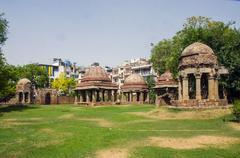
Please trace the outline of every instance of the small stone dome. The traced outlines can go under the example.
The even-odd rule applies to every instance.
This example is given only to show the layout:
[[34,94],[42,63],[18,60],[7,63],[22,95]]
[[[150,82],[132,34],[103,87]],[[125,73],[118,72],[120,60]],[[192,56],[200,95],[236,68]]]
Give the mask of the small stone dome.
[[173,76],[171,72],[168,70],[166,72],[161,75],[158,79],[158,81],[168,81],[173,80]]
[[31,85],[31,81],[29,79],[25,78],[21,79],[17,82],[17,85],[24,85],[30,83]]
[[29,79],[26,78],[22,78],[24,79],[21,79],[17,82],[16,89],[17,92],[26,91],[31,91],[31,85],[32,87],[31,82]]
[[126,78],[124,82],[124,86],[123,84],[122,89],[131,89],[129,88],[138,89],[147,89],[147,85],[144,79],[141,75],[137,74],[132,74]]
[[218,64],[217,59],[217,58],[214,53],[212,49],[208,46],[202,43],[196,42],[195,42],[184,49],[181,55],[180,60],[179,68],[182,69],[188,67],[199,67],[205,65],[203,66],[208,66],[212,67]]
[[175,79],[174,79],[172,74],[168,69],[166,72],[161,75],[160,76],[158,79],[158,81],[155,88],[161,87],[164,86],[168,86],[166,87],[173,85],[177,85],[177,83]]
[[107,73],[102,67],[98,66],[94,66],[96,65],[93,66],[92,65],[86,73],[82,80],[82,82],[91,81],[98,81],[111,82],[110,78],[109,78]]

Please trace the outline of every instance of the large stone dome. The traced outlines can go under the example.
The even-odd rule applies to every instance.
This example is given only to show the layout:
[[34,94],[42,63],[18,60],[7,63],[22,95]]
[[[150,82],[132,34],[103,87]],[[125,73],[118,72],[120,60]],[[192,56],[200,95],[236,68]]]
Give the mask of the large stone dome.
[[30,80],[26,78],[24,78],[20,79],[17,83],[17,85],[25,85],[29,83],[31,84],[31,81]]
[[111,82],[110,78],[109,78],[107,73],[102,67],[98,66],[91,66],[87,72],[86,73],[82,80],[82,82],[91,81],[100,81],[107,82]]
[[100,66],[96,65],[92,65],[86,72],[85,76],[82,78],[81,82],[77,85],[76,89],[101,89],[99,88],[106,89],[117,89],[117,86],[114,82],[113,84],[111,80],[108,76],[107,72]]
[[213,66],[217,65],[217,58],[214,53],[212,49],[208,46],[205,44],[199,42],[195,42],[184,49],[181,55],[180,60],[179,68],[182,69],[188,67],[200,67],[204,65],[205,66]]
[[124,85],[120,88],[125,89],[132,89],[130,88],[137,89],[147,89],[147,85],[144,79],[141,75],[137,74],[132,74],[126,78],[124,82]]

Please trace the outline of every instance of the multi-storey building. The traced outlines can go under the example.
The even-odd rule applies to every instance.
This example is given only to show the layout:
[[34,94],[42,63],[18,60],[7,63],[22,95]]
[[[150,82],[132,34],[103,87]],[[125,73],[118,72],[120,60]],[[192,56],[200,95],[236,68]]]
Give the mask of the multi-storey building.
[[115,68],[113,68],[112,73],[112,81],[118,84],[119,85],[119,89],[123,84],[125,79],[130,75],[134,73],[136,73],[144,77],[145,80],[148,76],[154,76],[152,77],[156,78],[156,74],[153,69],[151,64],[150,61],[144,58],[139,58],[137,59],[127,60],[125,61],[120,65]]
[[63,61],[62,59],[58,58],[54,58],[52,64],[37,64],[40,66],[44,68],[49,76],[50,79],[53,79],[58,78],[61,73],[64,73],[67,77],[71,78],[70,77],[77,79],[78,79],[79,75],[79,73],[78,69],[76,65],[76,63],[72,63],[68,60]]

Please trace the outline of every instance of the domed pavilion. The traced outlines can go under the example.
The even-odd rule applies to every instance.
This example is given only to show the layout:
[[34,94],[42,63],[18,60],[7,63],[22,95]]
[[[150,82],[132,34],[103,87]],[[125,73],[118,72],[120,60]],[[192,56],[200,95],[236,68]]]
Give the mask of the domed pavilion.
[[22,78],[24,79],[20,79],[17,83],[16,88],[16,93],[17,103],[20,104],[32,103],[33,99],[32,101],[33,97],[32,99],[33,94],[32,85],[30,80],[26,78]]
[[108,76],[107,72],[101,67],[97,64],[98,65],[92,65],[86,73],[84,77],[82,78],[81,82],[79,82],[75,90],[77,94],[75,98],[75,104],[81,104],[94,105],[105,104],[109,103],[109,104],[113,103],[117,101],[117,92],[118,88],[116,84],[112,83],[111,79]]
[[173,103],[173,101],[177,100],[177,96],[178,90],[177,92],[178,87],[178,83],[177,82],[173,77],[172,73],[168,70],[159,77],[155,87],[154,88],[156,92],[156,100],[155,102],[157,106],[162,105],[172,105]]
[[224,67],[220,67],[218,63],[217,58],[212,49],[208,46],[202,43],[197,42],[190,45],[184,49],[182,53],[180,58],[179,69],[178,92],[179,99],[177,104],[180,106],[213,106],[226,105],[227,101],[226,97],[218,97],[223,95],[218,95],[223,93],[223,90],[220,90],[218,81],[220,76],[228,73]]
[[138,74],[132,74],[126,78],[122,87],[121,88],[122,96],[122,100],[120,100],[124,103],[147,103],[149,99],[148,92],[148,87],[143,77]]

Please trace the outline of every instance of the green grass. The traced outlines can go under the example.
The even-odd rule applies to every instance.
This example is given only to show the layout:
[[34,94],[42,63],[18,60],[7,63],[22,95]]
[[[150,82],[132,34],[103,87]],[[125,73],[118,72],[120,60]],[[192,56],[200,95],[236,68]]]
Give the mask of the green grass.
[[[228,158],[240,157],[240,143],[231,145],[225,148],[217,148],[213,147],[182,150],[170,148],[165,148],[153,146],[142,146],[145,139],[151,136],[172,137],[184,137],[186,138],[201,135],[211,135],[233,137],[240,138],[240,130],[232,129],[228,124],[229,122],[223,121],[224,118],[231,119],[231,115],[224,116],[216,119],[193,120],[189,119],[184,120],[180,119],[168,120],[155,119],[131,114],[128,112],[147,112],[155,109],[154,105],[108,106],[94,108],[86,107],[79,107],[72,105],[52,105],[48,106],[40,105],[32,105],[34,106],[16,107],[0,107],[0,157],[5,158],[11,158],[15,157],[24,158],[50,158],[48,157],[66,158],[95,157],[96,152],[103,149],[114,148],[127,148],[131,142],[141,142],[135,144],[131,149],[130,157],[137,158],[142,157],[146,158],[161,157],[177,158],[188,157],[196,158],[197,157],[230,157]],[[101,126],[98,122],[90,119],[106,120],[104,122],[110,122],[112,126]],[[183,111],[170,109],[170,110],[167,112],[178,113]],[[183,131],[187,129],[189,131]]]

